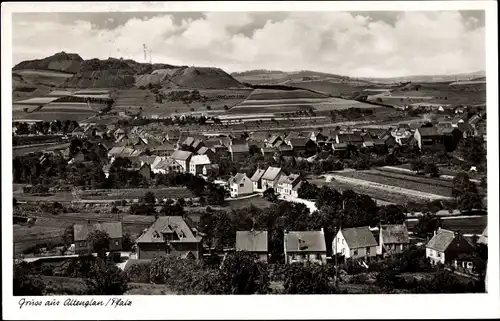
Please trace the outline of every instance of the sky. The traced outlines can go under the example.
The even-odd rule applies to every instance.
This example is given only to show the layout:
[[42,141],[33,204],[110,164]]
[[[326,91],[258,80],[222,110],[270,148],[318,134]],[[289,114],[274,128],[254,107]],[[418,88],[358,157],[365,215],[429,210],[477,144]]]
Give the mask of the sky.
[[147,62],[144,58],[143,43],[150,49],[152,62],[179,65],[220,67],[229,73],[255,69],[265,69],[289,71],[310,70],[356,77],[396,77],[414,75],[430,75],[474,72],[485,69],[485,24],[484,11],[378,11],[324,12],[153,12],[43,13],[13,13],[13,63],[50,56],[58,52],[77,53],[84,59],[115,57]]

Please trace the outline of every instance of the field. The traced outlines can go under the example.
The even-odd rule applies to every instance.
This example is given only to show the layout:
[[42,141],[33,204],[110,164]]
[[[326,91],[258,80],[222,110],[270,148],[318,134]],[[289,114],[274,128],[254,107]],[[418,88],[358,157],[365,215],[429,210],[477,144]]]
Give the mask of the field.
[[228,113],[233,114],[273,113],[293,112],[313,110],[320,111],[327,111],[351,108],[379,108],[376,106],[351,100],[330,97],[326,95],[306,90],[298,89],[294,90],[255,89],[244,101],[230,109]]
[[366,89],[368,84],[362,82],[358,83],[354,82],[339,82],[324,80],[314,80],[310,81],[291,81],[282,84],[286,85],[301,88],[313,90],[319,92],[329,95],[336,96],[350,96],[357,92],[362,91],[365,87]]
[[68,143],[52,143],[48,144],[38,144],[35,146],[25,146],[14,148],[13,149],[13,157],[23,155],[30,153],[41,152],[45,151],[62,150],[67,148],[71,145]]
[[193,194],[185,187],[168,187],[166,188],[162,188],[126,189],[104,190],[95,190],[81,191],[80,196],[82,200],[119,200],[126,199],[126,200],[143,198],[146,193],[150,192],[154,193],[156,198],[192,198]]
[[[483,216],[463,218],[443,219],[442,228],[447,229],[465,234],[481,234],[484,230],[487,225],[487,215]],[[417,223],[417,219],[407,220],[408,227],[410,231],[414,231]]]
[[73,74],[55,71],[43,70],[17,70],[12,73],[19,76],[20,76],[25,83],[30,84],[41,84],[51,86],[56,86],[62,83],[67,79],[73,76]]

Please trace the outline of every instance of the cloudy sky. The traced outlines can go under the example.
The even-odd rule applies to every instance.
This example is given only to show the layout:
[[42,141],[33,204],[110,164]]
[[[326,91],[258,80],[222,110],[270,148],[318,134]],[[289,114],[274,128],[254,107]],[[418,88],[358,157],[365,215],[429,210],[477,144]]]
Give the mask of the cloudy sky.
[[180,65],[211,66],[219,67],[229,72],[257,69],[267,69],[291,71],[300,70],[312,70],[352,76],[375,77],[388,77],[472,72],[485,69],[485,30],[484,11],[373,12],[216,12],[134,13],[130,12],[110,13],[13,13],[13,64],[24,60],[42,58],[61,51],[77,53],[85,59],[115,57],[144,61],[143,44],[151,48],[153,62]]

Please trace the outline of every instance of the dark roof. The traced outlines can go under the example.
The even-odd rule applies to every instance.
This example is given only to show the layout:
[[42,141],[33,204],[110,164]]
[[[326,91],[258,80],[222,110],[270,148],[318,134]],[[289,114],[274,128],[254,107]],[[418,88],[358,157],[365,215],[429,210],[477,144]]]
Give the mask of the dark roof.
[[246,174],[242,173],[237,173],[237,174],[229,178],[228,183],[231,184],[240,184],[242,180],[246,177]]
[[353,133],[349,134],[345,133],[347,134],[338,134],[337,137],[338,137],[339,143],[346,142],[363,142],[363,139],[359,133]]
[[160,216],[136,241],[138,243],[165,243],[162,233],[176,233],[179,237],[180,241],[170,241],[173,242],[185,242],[196,243],[200,241],[199,239],[194,236],[192,231],[184,220],[181,216]]
[[236,251],[262,252],[268,252],[268,231],[257,231],[236,231]]
[[265,171],[264,169],[257,169],[256,171],[251,178],[251,180],[255,182],[259,181],[262,177],[264,175]]
[[103,223],[97,223],[92,225],[84,224],[76,224],[73,226],[74,232],[74,241],[83,241],[87,239],[89,233],[98,230],[106,232],[112,239],[116,238],[120,238],[123,236],[122,231],[122,222],[105,222]]
[[294,147],[305,147],[306,145],[310,140],[309,138],[305,137],[298,137],[290,139],[290,144]]
[[176,150],[172,153],[171,158],[178,160],[184,160],[184,161],[188,159],[188,158],[192,156],[192,153],[188,151]]
[[368,226],[364,226],[366,227],[362,227],[350,228],[342,229],[341,232],[347,243],[350,249],[360,248],[365,247],[377,246],[378,244]]
[[384,244],[409,244],[409,236],[408,231],[406,225],[400,224],[402,225],[382,225],[381,227],[382,239]]
[[249,148],[248,144],[240,144],[236,145],[231,145],[229,148],[232,153],[247,153],[249,152]]
[[326,244],[325,240],[324,233],[320,231],[289,231],[285,236],[285,246],[287,252],[326,252]]
[[417,129],[421,136],[422,137],[428,137],[435,136],[439,136],[439,134],[436,129],[435,127],[422,127]]

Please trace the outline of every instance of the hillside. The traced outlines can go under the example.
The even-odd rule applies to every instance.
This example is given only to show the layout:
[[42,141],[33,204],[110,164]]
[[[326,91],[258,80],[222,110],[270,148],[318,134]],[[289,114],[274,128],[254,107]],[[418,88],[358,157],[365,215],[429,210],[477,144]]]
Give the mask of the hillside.
[[13,67],[13,70],[49,70],[70,73],[76,73],[80,70],[80,65],[83,60],[78,54],[69,54],[64,52],[60,52],[48,57],[41,59],[32,60],[24,61],[20,63]]

